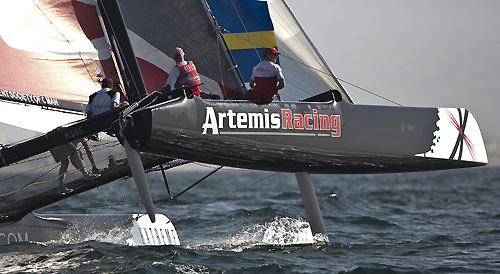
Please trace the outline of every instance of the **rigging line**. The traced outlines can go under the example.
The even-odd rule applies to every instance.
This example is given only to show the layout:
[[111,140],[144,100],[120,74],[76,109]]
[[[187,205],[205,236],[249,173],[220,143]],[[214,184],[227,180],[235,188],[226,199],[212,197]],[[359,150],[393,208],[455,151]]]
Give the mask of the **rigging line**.
[[368,93],[374,96],[378,97],[382,99],[390,102],[394,104],[399,106],[403,106],[403,105],[394,101],[369,90],[352,83],[349,82],[340,78],[333,76],[334,77],[338,80],[343,82],[349,85],[359,89]]
[[[172,198],[167,200],[165,201],[170,201],[174,200],[188,191],[205,180],[207,178],[212,175],[216,172],[223,168],[225,166],[220,166],[215,169],[197,181],[187,188],[176,195]],[[138,214],[138,215],[136,219],[138,219],[143,216],[147,214],[148,213],[143,213],[145,214]],[[159,207],[157,206],[155,206],[155,209]],[[160,200],[163,201],[165,200]]]
[[157,96],[156,98],[155,98],[150,102],[144,106],[140,108],[133,111],[126,116],[130,116],[135,113],[144,109],[145,109],[154,103],[158,98]]
[[59,166],[60,165],[55,165],[53,168],[49,169],[49,170],[33,180],[28,184],[19,189],[7,193],[1,194],[0,193],[0,197],[3,197],[11,195],[19,192],[30,187],[35,185],[47,183],[53,181],[63,175],[61,175],[55,178],[48,181],[36,182],[36,180],[37,180],[44,176]]
[[41,166],[34,168],[28,169],[24,172],[13,175],[12,176],[1,179],[0,182],[3,182],[16,177],[32,172],[43,168],[46,168],[46,165],[41,165]]
[[294,59],[286,55],[280,54],[284,57],[289,59],[290,60],[302,65],[310,68],[326,75],[336,79],[349,85],[359,89],[372,95],[380,98],[387,101],[399,106],[403,106],[400,104],[383,96],[379,95],[376,93],[352,83],[342,79],[330,73],[314,67],[310,65],[304,63],[300,61]]
[[257,50],[255,46],[256,45],[252,40],[246,27],[241,17],[239,12],[236,7],[233,1],[234,0],[230,0],[231,3],[233,7],[236,12],[239,19],[244,29],[246,34],[247,34],[248,40],[249,41],[251,42],[254,47],[255,52],[261,62],[262,62],[262,59]]
[[[119,42],[116,38],[116,32],[113,27],[113,26],[110,21],[109,24],[111,31],[114,36],[111,38],[115,39],[113,40],[118,48],[114,50],[118,51],[115,53],[119,55],[124,52],[121,50],[121,46]],[[129,77],[132,79],[128,79],[128,75],[127,77],[125,74],[127,82],[132,82],[137,92],[139,91],[138,85],[135,80],[134,77]],[[129,66],[128,62],[127,62],[119,56],[122,61],[120,63],[126,67],[126,71],[132,71]],[[102,11],[103,12],[104,12],[106,16],[106,18],[110,18],[110,17],[107,13],[107,11],[104,7]],[[125,71],[125,68],[123,68],[124,69]]]
[[[219,166],[219,167],[215,169],[197,181],[187,188],[176,195],[172,198],[168,197],[170,198],[167,200],[163,199],[155,201],[157,202],[161,202],[166,201],[166,202],[174,200],[188,191],[205,180],[207,178],[212,175],[216,172],[224,167],[225,166]],[[137,219],[147,214],[148,213],[143,213],[145,214],[138,214]],[[155,206],[154,210],[155,209],[159,207],[160,206]]]
[[[67,174],[73,174],[79,172],[80,170],[76,168],[71,170],[66,171],[64,174],[61,174],[56,177],[49,180],[44,181],[36,182],[35,181],[44,176],[59,166],[58,164],[51,169],[46,172],[35,179],[31,181],[32,182],[16,190],[7,193],[1,194],[0,193],[0,197],[8,196],[14,194],[31,187],[37,185],[42,184],[49,183]],[[125,154],[125,152],[123,152],[119,154],[114,156],[111,156],[105,159],[98,162],[99,163],[108,159],[117,157],[123,154]],[[88,166],[84,166],[84,168],[87,168],[93,165],[86,165]]]
[[185,193],[189,190],[196,186],[197,185],[202,182],[207,178],[212,175],[216,172],[223,168],[225,166],[220,166],[214,170],[206,175],[190,186],[173,197],[172,200],[174,200],[178,197]]
[[[67,38],[55,25],[50,19],[44,12],[35,0],[32,0],[33,4],[35,4],[38,9],[47,20],[62,37],[72,46],[74,46],[72,44]],[[97,84],[96,80],[94,80],[82,56],[82,55],[81,51],[77,49],[78,54],[86,70],[88,75],[91,80],[92,81]]]
[[[121,203],[111,204],[99,205],[80,207],[66,207],[63,209],[68,210],[83,210],[91,208],[97,209],[98,208],[114,207],[118,206],[131,205],[139,204],[142,202],[140,201],[137,201],[133,202]],[[57,210],[50,210],[46,211],[38,212],[40,213],[44,213],[46,214],[55,211],[57,212]]]
[[225,93],[224,88],[223,76],[222,69],[221,58],[219,41],[220,37],[218,36],[223,34],[220,31],[220,27],[216,21],[216,32],[215,30],[216,36],[217,46],[218,60],[219,70],[221,83],[223,90],[223,94]]
[[[92,149],[96,147],[106,146],[107,147],[99,148],[92,152],[97,152],[106,149],[112,148],[118,145],[119,141],[107,141],[109,142],[104,142],[101,144],[96,144],[91,146]],[[52,156],[50,155],[45,155],[47,156],[42,156],[37,158],[31,159],[29,158],[25,160],[10,164],[10,167],[22,164],[30,163],[33,162],[50,158]],[[48,152],[50,151],[45,151],[37,155],[40,155]],[[31,139],[32,138],[28,138],[27,140]],[[3,181],[1,180],[0,180],[1,183]],[[20,141],[18,142],[22,142],[24,141]]]
[[[372,95],[387,101],[399,106],[403,105],[396,102],[369,90],[361,87],[348,81],[342,79],[337,77],[331,73],[322,69],[319,69],[303,62],[295,59],[286,55],[287,54],[282,53],[280,56],[288,59],[294,62],[309,68],[318,72],[324,74],[356,88],[368,93]],[[232,34],[243,40],[250,42],[255,45],[253,41],[248,39],[242,35],[241,35],[237,33],[233,33],[230,31],[224,28],[223,30],[228,33]],[[265,47],[264,46],[264,45],[257,44],[257,46]],[[259,54],[259,59],[261,60]]]
[[[9,166],[11,167],[17,165],[28,163],[34,162],[37,161],[46,159],[52,157],[49,155],[45,156],[44,156],[37,158],[33,159],[29,159],[29,158],[26,160],[10,164]],[[39,155],[47,152],[49,151],[44,151],[46,152],[43,152],[37,155]]]
[[[216,202],[221,199],[227,198],[235,193],[239,192],[250,187],[262,182],[280,173],[281,172],[276,172],[274,173],[269,175],[255,182],[249,184],[245,186],[235,190],[232,192],[220,197],[213,201],[202,205],[196,208],[191,210],[184,214],[185,215],[189,214],[200,209]],[[157,206],[161,208],[163,207],[161,206]]]

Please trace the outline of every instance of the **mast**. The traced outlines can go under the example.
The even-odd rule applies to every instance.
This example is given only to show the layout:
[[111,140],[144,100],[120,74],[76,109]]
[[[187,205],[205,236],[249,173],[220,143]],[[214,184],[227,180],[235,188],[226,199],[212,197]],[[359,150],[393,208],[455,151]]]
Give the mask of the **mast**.
[[147,95],[145,84],[131,43],[127,31],[120,9],[118,2],[114,0],[98,0],[97,3],[102,16],[105,30],[107,33],[113,49],[118,55],[120,61],[120,72],[125,80],[125,88],[129,102],[136,102]]

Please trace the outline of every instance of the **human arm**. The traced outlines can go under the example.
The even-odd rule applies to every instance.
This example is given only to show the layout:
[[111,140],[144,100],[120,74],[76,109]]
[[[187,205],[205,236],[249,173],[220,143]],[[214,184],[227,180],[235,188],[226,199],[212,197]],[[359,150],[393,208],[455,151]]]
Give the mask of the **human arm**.
[[283,78],[278,80],[278,84],[276,88],[276,92],[281,89],[285,87],[285,79]]
[[112,109],[118,107],[118,106],[120,103],[120,93],[118,92],[116,92],[113,97],[112,100],[111,107]]
[[276,64],[277,74],[278,85],[277,85],[275,93],[277,93],[277,91],[285,87],[285,80],[283,75],[282,70],[280,66]]
[[90,103],[90,102],[86,105],[85,112],[87,118],[91,118],[92,116],[92,109]]
[[[166,83],[164,87],[167,87],[168,91],[170,91],[175,85],[180,74],[180,69],[176,66],[172,68],[169,74],[169,76]],[[168,86],[169,87],[171,88],[168,89]]]

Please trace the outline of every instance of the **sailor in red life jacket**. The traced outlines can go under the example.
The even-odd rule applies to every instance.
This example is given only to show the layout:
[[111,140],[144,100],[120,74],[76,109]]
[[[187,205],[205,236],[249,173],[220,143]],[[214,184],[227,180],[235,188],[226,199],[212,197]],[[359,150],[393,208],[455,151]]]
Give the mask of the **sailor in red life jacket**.
[[277,92],[285,86],[285,82],[283,74],[280,66],[276,63],[279,54],[282,54],[273,47],[269,47],[264,49],[262,53],[264,58],[264,60],[253,68],[253,71],[250,82],[250,87],[254,89],[253,93],[255,100],[260,101],[270,101]]
[[192,61],[184,61],[184,54],[183,50],[179,46],[173,50],[172,54],[172,58],[176,61],[176,65],[171,70],[165,86],[161,91],[168,93],[172,90],[172,86],[176,89],[184,86],[186,87],[190,87],[196,96],[200,96],[200,90],[198,86],[201,84],[200,76],[198,74],[196,67]]

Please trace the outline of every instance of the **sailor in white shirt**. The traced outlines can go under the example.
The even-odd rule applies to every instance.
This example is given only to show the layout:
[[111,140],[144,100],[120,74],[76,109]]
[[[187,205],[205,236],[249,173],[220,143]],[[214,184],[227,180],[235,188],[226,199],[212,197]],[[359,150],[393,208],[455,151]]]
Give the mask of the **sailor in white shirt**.
[[254,99],[258,101],[270,101],[276,93],[285,86],[285,80],[282,71],[281,67],[277,63],[278,54],[282,54],[273,47],[268,47],[263,50],[263,54],[264,60],[253,68],[253,71],[250,82],[250,87],[254,89],[253,94]]
[[86,107],[87,118],[90,118],[94,116],[111,110],[119,105],[120,101],[120,94],[117,92],[112,90],[113,86],[113,80],[110,78],[104,78],[101,84],[102,89],[93,94],[89,96],[89,101]]

